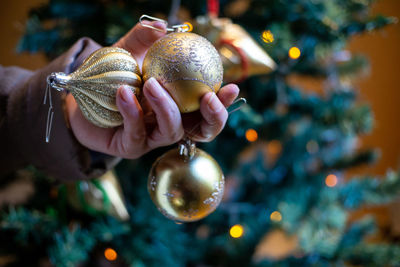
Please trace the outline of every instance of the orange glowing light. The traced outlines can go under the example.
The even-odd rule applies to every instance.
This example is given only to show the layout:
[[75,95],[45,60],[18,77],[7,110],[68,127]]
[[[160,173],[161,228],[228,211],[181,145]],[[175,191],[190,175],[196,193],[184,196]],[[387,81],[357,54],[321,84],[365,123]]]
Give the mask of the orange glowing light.
[[233,226],[230,229],[230,233],[231,237],[235,238],[239,238],[243,235],[244,229],[243,231],[243,226],[242,226],[238,224]]
[[336,175],[332,174],[331,174],[327,176],[325,180],[325,184],[329,187],[333,187],[337,185],[338,179]]
[[282,145],[280,141],[276,140],[272,140],[268,143],[267,147],[268,153],[272,155],[277,155],[281,153],[282,149]]
[[271,213],[270,218],[272,221],[277,222],[281,221],[282,220],[282,216],[280,212],[276,211],[275,211]]
[[193,25],[189,22],[184,22],[183,26],[184,25],[186,25],[188,29],[187,31],[190,32],[193,30]]
[[266,43],[272,43],[274,40],[274,36],[270,30],[265,30],[267,31],[263,31],[262,36],[262,40]]
[[104,255],[107,260],[112,261],[116,260],[117,258],[117,254],[115,250],[111,248],[107,248],[104,252]]
[[292,59],[298,59],[300,57],[301,53],[300,49],[297,47],[291,47],[289,51],[289,57]]
[[258,133],[253,129],[248,129],[245,134],[246,139],[250,142],[253,142],[257,140],[258,138]]

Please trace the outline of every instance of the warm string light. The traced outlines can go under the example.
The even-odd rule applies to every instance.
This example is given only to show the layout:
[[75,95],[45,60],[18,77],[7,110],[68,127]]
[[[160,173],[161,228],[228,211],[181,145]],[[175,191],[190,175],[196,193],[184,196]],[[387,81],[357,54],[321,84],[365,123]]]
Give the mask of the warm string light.
[[282,216],[280,212],[279,211],[275,211],[271,213],[270,216],[271,221],[278,222],[280,222],[282,220]]
[[243,226],[238,224],[235,225],[230,228],[230,233],[231,237],[236,238],[240,238],[243,234],[244,233]]
[[336,175],[332,174],[331,174],[327,176],[325,180],[325,184],[329,187],[335,187],[337,185],[338,181],[338,179]]
[[271,155],[277,155],[281,153],[282,149],[282,143],[278,140],[272,140],[268,143],[267,147],[268,153]]
[[184,22],[184,25],[187,25],[188,29],[187,32],[191,32],[193,29],[193,25],[189,22]]
[[104,254],[105,258],[110,261],[113,261],[117,259],[117,254],[115,250],[111,248],[107,248],[106,250],[105,248]]
[[292,59],[298,59],[300,57],[301,53],[300,49],[297,47],[291,47],[289,50],[289,57]]
[[258,138],[258,133],[253,129],[248,129],[245,134],[246,139],[250,142],[253,142],[257,140]]
[[262,40],[266,43],[272,43],[274,40],[274,36],[270,30],[265,30],[264,32],[263,30],[262,36]]

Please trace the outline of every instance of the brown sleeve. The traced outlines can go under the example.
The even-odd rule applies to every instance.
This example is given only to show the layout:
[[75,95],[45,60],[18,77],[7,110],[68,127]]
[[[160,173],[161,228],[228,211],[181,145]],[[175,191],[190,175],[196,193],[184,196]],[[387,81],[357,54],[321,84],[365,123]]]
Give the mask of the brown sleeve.
[[45,142],[46,120],[49,105],[42,104],[46,87],[46,77],[53,72],[60,72],[71,73],[82,63],[85,58],[100,47],[97,43],[87,38],[82,38],[77,42],[64,54],[53,61],[45,67],[34,72],[29,71],[16,67],[0,67],[0,176],[31,164],[45,172],[52,177],[66,181],[68,180],[85,179],[98,176],[117,163],[119,159],[110,156],[102,155],[99,160],[93,160],[99,156],[92,157],[90,151],[78,143],[72,132],[67,126],[64,116],[63,105],[65,94],[52,89],[52,99],[54,110],[54,115],[50,143]]

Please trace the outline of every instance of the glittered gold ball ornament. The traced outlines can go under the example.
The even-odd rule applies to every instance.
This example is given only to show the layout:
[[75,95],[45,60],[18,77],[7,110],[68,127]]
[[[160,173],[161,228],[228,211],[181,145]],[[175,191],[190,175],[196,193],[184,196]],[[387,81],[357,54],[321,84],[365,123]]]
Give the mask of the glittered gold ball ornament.
[[129,52],[121,48],[113,47],[104,47],[92,53],[82,64],[77,70],[70,74],[60,73],[53,73],[47,77],[47,81],[50,86],[58,90],[69,90],[74,97],[85,118],[94,124],[100,127],[107,128],[119,126],[123,123],[123,119],[116,105],[116,96],[117,90],[121,85],[125,85],[132,90],[134,94],[139,95],[142,82],[141,75],[136,61]]
[[197,34],[186,32],[176,32],[165,35],[151,46],[145,57],[142,70],[144,82],[151,77],[155,78],[166,88],[177,104],[182,113],[192,112],[199,109],[200,105],[200,98],[208,92],[213,92],[217,93],[221,86],[223,75],[223,69],[220,57],[213,45],[206,39]]
[[224,188],[224,176],[217,162],[208,154],[202,150],[193,146],[191,152],[182,152],[182,147],[170,150],[157,159],[153,165],[149,175],[148,184],[148,190],[153,201],[161,213],[170,219],[179,222],[190,222],[199,220],[205,217],[214,211],[217,207],[222,199]]

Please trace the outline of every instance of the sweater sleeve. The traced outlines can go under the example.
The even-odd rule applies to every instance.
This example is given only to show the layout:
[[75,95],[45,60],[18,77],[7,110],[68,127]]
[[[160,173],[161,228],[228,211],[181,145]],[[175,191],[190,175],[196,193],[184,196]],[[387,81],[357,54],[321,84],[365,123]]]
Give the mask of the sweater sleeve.
[[43,104],[46,87],[46,77],[53,72],[59,72],[70,73],[80,66],[84,59],[101,46],[87,38],[83,38],[78,41],[65,53],[43,68],[33,72],[16,67],[0,67],[0,176],[31,164],[55,178],[66,181],[71,180],[85,179],[99,176],[118,162],[119,158],[103,155],[99,156],[91,152],[76,140],[64,117],[64,104],[65,92],[61,92],[51,89],[52,100],[54,113],[50,142],[46,144],[45,139],[47,114],[49,106]]

